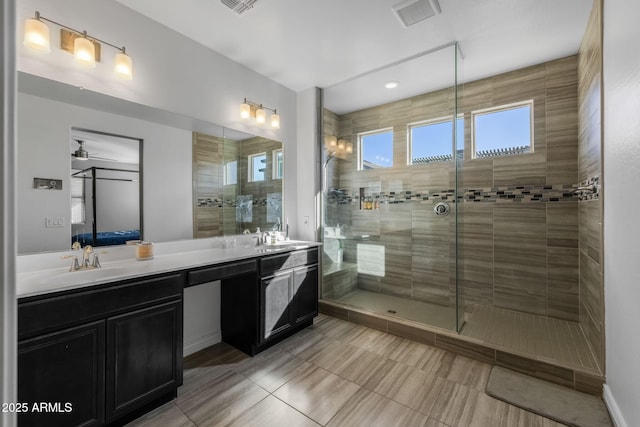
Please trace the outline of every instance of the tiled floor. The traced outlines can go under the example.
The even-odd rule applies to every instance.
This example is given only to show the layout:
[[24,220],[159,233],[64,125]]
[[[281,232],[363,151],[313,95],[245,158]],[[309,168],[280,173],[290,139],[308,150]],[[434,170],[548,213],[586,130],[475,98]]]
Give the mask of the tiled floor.
[[279,426],[422,426],[435,427],[458,426],[516,426],[557,427],[562,425],[487,396],[484,391],[490,371],[489,365],[439,349],[321,314],[312,326],[253,358],[223,343],[210,347],[185,359],[184,384],[179,390],[177,398],[134,422],[130,426]]
[[[601,373],[590,350],[583,332],[578,323],[488,306],[475,305],[467,315],[460,335],[472,338],[490,347],[508,352],[525,356],[594,374]],[[405,319],[450,330],[455,330],[455,309],[364,290],[356,290],[340,298],[337,302],[362,308],[389,316]],[[396,313],[388,314],[389,308]]]

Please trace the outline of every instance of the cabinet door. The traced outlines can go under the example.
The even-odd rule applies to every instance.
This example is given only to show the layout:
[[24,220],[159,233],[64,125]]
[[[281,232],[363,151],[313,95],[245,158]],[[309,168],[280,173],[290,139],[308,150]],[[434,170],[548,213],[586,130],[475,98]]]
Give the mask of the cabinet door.
[[291,325],[291,314],[290,307],[293,275],[291,270],[261,279],[261,340],[263,342],[285,330]]
[[112,420],[136,408],[176,390],[179,383],[179,371],[181,367],[182,333],[181,329],[182,303],[177,301],[144,309],[107,319],[107,363],[106,412],[107,420]]
[[35,426],[94,426],[102,424],[104,420],[104,376],[105,328],[104,320],[76,327],[18,342],[18,401],[28,403],[28,413],[19,413],[18,420],[20,427]]
[[303,267],[294,270],[293,293],[293,302],[292,306],[294,323],[304,322],[315,317],[318,313],[318,265]]

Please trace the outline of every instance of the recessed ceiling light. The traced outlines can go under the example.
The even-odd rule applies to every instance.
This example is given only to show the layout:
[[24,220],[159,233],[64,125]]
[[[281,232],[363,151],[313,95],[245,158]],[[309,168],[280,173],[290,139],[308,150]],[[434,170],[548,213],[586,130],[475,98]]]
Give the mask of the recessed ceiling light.
[[399,83],[398,81],[389,81],[384,84],[385,88],[390,89],[392,89],[398,87]]

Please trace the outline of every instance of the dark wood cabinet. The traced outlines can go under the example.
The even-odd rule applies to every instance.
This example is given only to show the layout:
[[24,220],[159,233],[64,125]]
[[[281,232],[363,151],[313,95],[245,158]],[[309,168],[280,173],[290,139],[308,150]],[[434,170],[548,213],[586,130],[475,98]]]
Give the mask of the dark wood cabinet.
[[98,321],[22,341],[18,346],[18,391],[19,401],[28,405],[27,411],[18,413],[18,422],[21,427],[38,426],[100,426],[104,420],[104,369],[105,321]]
[[261,344],[292,326],[291,325],[291,306],[290,308],[293,282],[293,273],[288,271],[261,279],[260,290],[261,303],[260,318]]
[[148,402],[152,401],[156,398],[177,389],[182,363],[178,358],[181,354],[182,341],[179,331],[182,317],[181,302],[171,302],[107,319],[107,364],[106,387],[106,408],[107,418],[117,418],[130,412]]
[[[121,421],[136,411],[176,396],[182,377],[182,299],[183,287],[182,272],[136,280],[128,280],[69,292],[25,298],[18,301],[18,400],[29,405],[30,411],[18,416],[19,426],[97,426]],[[49,404],[48,410],[39,413],[32,410],[33,404]]]
[[252,356],[313,323],[313,319],[318,313],[318,248],[311,248],[304,250],[285,252],[264,256],[259,260],[259,286],[255,286],[255,277],[234,278],[222,281],[221,295],[223,303],[221,308],[222,340]]
[[297,268],[293,272],[293,293],[292,297],[293,301],[292,306],[293,313],[292,314],[293,322],[297,324],[312,319],[318,315],[318,295],[319,277],[318,264]]

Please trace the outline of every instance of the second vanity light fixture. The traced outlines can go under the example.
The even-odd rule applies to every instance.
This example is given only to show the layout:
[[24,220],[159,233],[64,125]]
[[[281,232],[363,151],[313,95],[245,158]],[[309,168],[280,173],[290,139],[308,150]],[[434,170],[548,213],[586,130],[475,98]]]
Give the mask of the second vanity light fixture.
[[326,147],[329,152],[333,152],[336,154],[345,154],[343,153],[349,154],[353,153],[353,145],[351,142],[347,142],[343,139],[335,136],[328,136],[326,142],[327,147]]
[[132,59],[126,53],[125,47],[119,47],[98,38],[88,35],[86,31],[80,31],[44,17],[36,10],[34,18],[30,18],[25,21],[24,38],[24,45],[41,52],[50,53],[50,43],[49,28],[43,21],[51,23],[57,26],[61,27],[60,36],[61,49],[66,50],[73,53],[75,60],[81,65],[88,68],[94,68],[96,65],[96,61],[100,61],[101,43],[112,47],[116,49],[114,72],[120,77],[126,80],[132,80],[133,75],[132,64]]
[[270,122],[272,128],[276,129],[280,129],[280,117],[277,113],[277,111],[274,107],[273,109],[257,103],[251,101],[244,98],[243,102],[240,106],[240,115],[242,119],[248,119],[252,117],[254,118],[258,124],[264,124],[266,121],[266,110],[271,111]]

